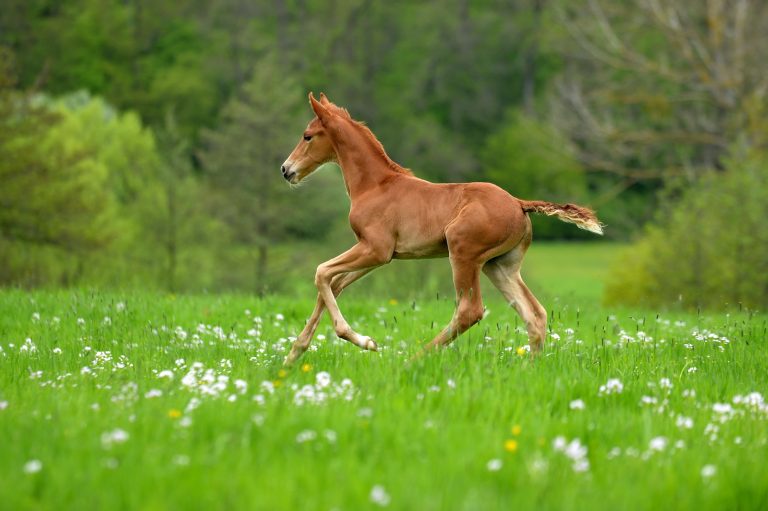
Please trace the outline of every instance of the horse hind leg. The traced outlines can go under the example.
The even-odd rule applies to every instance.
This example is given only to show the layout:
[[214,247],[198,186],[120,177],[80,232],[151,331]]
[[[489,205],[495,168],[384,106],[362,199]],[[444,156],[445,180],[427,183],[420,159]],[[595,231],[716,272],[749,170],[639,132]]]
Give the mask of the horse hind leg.
[[444,329],[425,347],[425,351],[434,348],[446,346],[460,335],[482,319],[484,311],[479,284],[480,264],[473,261],[463,261],[452,258],[451,262],[457,298],[457,306],[453,317],[448,326]]
[[538,353],[542,350],[546,336],[547,320],[547,314],[544,308],[525,284],[520,274],[520,268],[527,245],[520,245],[509,252],[487,262],[483,267],[483,271],[506,299],[515,309],[525,323],[529,339],[529,344],[532,355]]

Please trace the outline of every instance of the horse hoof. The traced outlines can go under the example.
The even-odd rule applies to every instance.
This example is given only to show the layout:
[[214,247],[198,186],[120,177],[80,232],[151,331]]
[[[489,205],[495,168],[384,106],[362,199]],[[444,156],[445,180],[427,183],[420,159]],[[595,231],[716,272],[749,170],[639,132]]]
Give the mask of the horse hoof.
[[378,350],[377,344],[369,337],[367,336],[361,336],[361,342],[360,346],[364,349],[371,351],[377,352]]

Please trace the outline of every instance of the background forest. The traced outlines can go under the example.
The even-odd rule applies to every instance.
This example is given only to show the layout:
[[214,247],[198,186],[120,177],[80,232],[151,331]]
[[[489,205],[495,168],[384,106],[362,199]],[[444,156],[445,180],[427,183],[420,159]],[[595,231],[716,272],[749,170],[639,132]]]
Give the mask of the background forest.
[[[764,306],[768,303],[768,100],[768,4],[754,0],[628,0],[448,0],[444,1],[302,0],[67,0],[2,0],[0,15],[0,286],[89,286],[140,287],[173,292],[235,290],[262,293],[308,290],[315,265],[353,242],[345,221],[348,203],[338,170],[330,165],[300,189],[289,189],[278,170],[311,117],[306,91],[321,91],[369,124],[394,159],[431,181],[492,181],[519,197],[584,203],[598,209],[609,239],[633,242],[614,272],[605,297],[612,302],[719,306],[725,302]],[[583,239],[589,235],[547,219],[535,219],[536,239]]]

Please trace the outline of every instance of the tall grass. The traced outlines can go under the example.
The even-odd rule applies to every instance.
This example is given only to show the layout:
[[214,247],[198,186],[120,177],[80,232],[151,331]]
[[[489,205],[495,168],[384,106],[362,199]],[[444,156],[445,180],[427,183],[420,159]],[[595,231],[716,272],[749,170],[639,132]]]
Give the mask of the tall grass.
[[765,508],[768,501],[768,477],[759,460],[768,458],[768,410],[764,401],[768,366],[765,344],[768,317],[746,311],[707,315],[599,308],[588,301],[560,299],[551,303],[551,333],[544,355],[532,361],[525,352],[525,333],[509,308],[499,300],[488,300],[489,316],[447,350],[410,364],[406,360],[449,319],[453,305],[450,297],[424,297],[414,301],[342,296],[342,308],[354,328],[377,339],[381,353],[364,352],[336,338],[326,320],[318,331],[322,337],[291,371],[281,371],[281,360],[313,305],[313,297],[256,299],[248,296],[174,296],[140,293],[2,291],[0,295],[0,501],[5,509],[394,509],[557,509]]

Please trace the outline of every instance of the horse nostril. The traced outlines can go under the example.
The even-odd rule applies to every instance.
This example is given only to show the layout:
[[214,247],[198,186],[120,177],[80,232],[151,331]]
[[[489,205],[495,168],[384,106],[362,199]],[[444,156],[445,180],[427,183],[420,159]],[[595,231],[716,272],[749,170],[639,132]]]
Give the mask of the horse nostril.
[[282,164],[281,169],[282,174],[284,177],[287,173],[287,170],[284,164],[283,166]]

